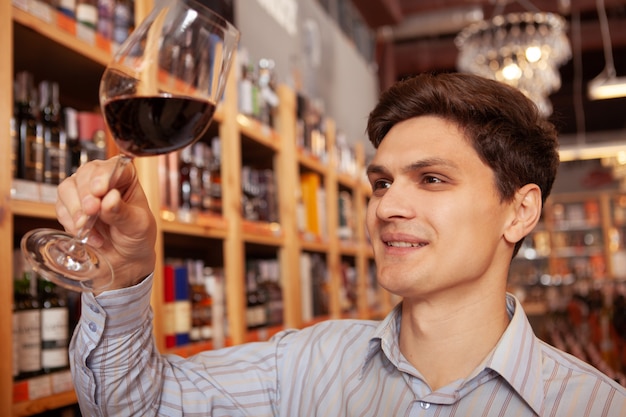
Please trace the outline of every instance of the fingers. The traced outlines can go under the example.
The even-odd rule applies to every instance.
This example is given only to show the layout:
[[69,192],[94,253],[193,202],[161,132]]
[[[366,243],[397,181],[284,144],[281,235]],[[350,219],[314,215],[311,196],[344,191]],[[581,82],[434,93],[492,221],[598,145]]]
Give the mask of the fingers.
[[[82,165],[75,174],[69,177],[58,186],[58,197],[56,207],[58,219],[67,231],[74,232],[83,226],[88,216],[96,215],[101,209],[101,200],[109,191],[109,181],[118,158],[113,158],[105,161],[98,160]],[[120,176],[128,185],[134,177],[134,169],[130,173],[124,172]]]

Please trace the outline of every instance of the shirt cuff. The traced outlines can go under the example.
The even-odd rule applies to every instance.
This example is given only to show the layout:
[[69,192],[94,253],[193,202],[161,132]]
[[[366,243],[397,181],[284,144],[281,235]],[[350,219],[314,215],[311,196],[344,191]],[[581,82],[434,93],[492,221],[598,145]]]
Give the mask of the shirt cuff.
[[103,335],[108,336],[116,336],[129,333],[142,327],[151,316],[150,302],[153,279],[153,274],[151,274],[135,286],[103,292],[96,297],[91,293],[83,293],[82,319],[88,323],[102,323],[103,317],[107,317]]

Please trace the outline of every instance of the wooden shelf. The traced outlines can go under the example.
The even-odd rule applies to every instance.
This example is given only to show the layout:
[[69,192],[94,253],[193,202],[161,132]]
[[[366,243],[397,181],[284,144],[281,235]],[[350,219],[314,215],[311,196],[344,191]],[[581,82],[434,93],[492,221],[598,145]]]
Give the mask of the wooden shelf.
[[45,411],[60,408],[74,404],[77,402],[75,391],[69,391],[38,399],[15,403],[12,407],[12,414],[14,417],[29,416],[45,412]]
[[[220,216],[201,216],[196,223],[188,223],[172,220],[162,220],[161,227],[163,232],[188,236],[222,239],[226,237],[227,231],[227,223],[226,219]],[[161,213],[163,219],[171,218],[169,214],[165,214],[163,210]]]
[[55,221],[56,215],[54,204],[23,200],[11,200],[11,210],[14,216],[19,216],[50,219]]
[[[101,49],[92,44],[82,41],[69,31],[63,29],[58,25],[61,18],[58,12],[53,12],[51,22],[46,22],[17,7],[13,6],[12,13],[14,22],[39,34],[40,41],[47,40],[58,44],[66,49],[95,63],[99,63],[102,67],[106,66],[111,58],[110,51]],[[25,35],[21,32],[16,35]]]

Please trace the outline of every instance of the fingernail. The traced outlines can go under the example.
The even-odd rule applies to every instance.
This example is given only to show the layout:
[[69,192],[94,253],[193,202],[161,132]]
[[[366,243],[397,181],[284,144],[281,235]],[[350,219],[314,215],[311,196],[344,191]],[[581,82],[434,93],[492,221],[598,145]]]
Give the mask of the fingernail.
[[88,217],[84,214],[81,211],[80,213],[79,211],[77,220],[75,222],[78,229],[82,228],[85,224],[87,220]]
[[94,233],[90,233],[88,237],[87,242],[91,245],[96,247],[100,247],[104,241],[98,234]]

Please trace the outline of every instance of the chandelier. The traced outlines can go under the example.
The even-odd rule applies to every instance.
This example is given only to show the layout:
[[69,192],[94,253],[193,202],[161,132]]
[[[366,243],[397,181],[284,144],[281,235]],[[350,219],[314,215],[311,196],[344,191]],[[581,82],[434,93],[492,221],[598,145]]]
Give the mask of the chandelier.
[[478,21],[465,28],[456,36],[455,43],[460,51],[457,62],[458,70],[472,73],[506,83],[517,88],[536,103],[541,114],[547,118],[552,112],[552,106],[548,96],[562,86],[558,67],[571,59],[571,48],[566,33],[566,22],[561,16],[552,13],[536,12],[522,12],[495,16],[490,20]]

